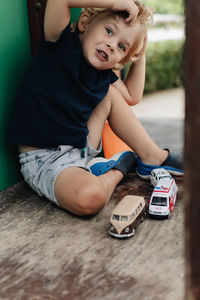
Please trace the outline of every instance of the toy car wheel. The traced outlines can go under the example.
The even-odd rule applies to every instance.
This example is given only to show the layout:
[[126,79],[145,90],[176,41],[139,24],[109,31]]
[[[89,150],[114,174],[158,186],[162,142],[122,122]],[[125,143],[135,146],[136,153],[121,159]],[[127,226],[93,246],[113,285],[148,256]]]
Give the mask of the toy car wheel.
[[168,217],[167,215],[168,219],[172,218],[171,217],[171,215],[169,211]]
[[144,220],[144,216],[142,216],[140,220],[141,224]]
[[133,227],[132,231],[135,236],[136,230],[136,229],[137,228]]

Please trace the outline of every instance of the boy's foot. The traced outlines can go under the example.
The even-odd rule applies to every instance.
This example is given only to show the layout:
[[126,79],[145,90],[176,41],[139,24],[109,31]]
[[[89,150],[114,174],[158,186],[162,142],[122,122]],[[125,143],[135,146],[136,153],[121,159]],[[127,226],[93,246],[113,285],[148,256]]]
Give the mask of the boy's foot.
[[120,171],[124,176],[129,172],[127,171],[133,170],[136,166],[137,161],[137,157],[136,154],[132,151],[122,151],[107,159],[102,157],[98,157],[91,160],[87,165],[90,169],[91,173],[97,176],[101,175],[107,172],[112,169],[116,169]]
[[167,149],[164,149],[169,151],[168,156],[166,160],[159,166],[144,164],[138,157],[137,162],[137,166],[136,171],[139,176],[145,179],[149,179],[152,170],[161,167],[168,171],[169,173],[178,176],[182,176],[184,175],[183,166],[183,153],[181,153],[173,152]]

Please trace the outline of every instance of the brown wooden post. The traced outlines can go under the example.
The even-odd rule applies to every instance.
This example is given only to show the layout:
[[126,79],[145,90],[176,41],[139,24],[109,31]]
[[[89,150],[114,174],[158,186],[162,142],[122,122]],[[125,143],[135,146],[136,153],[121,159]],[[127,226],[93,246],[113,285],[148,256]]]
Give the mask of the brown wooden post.
[[186,22],[185,71],[186,104],[185,138],[185,172],[186,170],[184,195],[185,203],[185,227],[186,233],[185,237],[186,259],[186,274],[185,283],[186,289],[185,296],[185,300],[200,300],[200,2],[197,0],[185,0]]
[[31,41],[31,45],[32,55],[34,55],[37,49],[39,43],[41,27],[43,23],[46,3],[47,0],[27,0],[28,13],[29,17],[29,26]]

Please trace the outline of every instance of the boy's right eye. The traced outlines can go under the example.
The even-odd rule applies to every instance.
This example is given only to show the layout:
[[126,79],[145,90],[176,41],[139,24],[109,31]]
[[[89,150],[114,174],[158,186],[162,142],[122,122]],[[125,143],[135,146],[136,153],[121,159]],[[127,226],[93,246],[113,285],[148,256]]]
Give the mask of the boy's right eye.
[[112,30],[110,28],[106,27],[105,26],[106,31],[110,37],[111,35],[112,37]]

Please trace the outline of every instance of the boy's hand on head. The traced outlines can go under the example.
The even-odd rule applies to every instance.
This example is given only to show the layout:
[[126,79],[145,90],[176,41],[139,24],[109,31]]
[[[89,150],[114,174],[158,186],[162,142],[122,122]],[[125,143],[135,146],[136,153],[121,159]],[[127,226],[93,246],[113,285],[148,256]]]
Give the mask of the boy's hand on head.
[[133,0],[115,0],[112,9],[115,11],[126,11],[128,14],[129,16],[124,20],[130,25],[132,25],[136,19],[139,12],[138,6],[137,6]]

